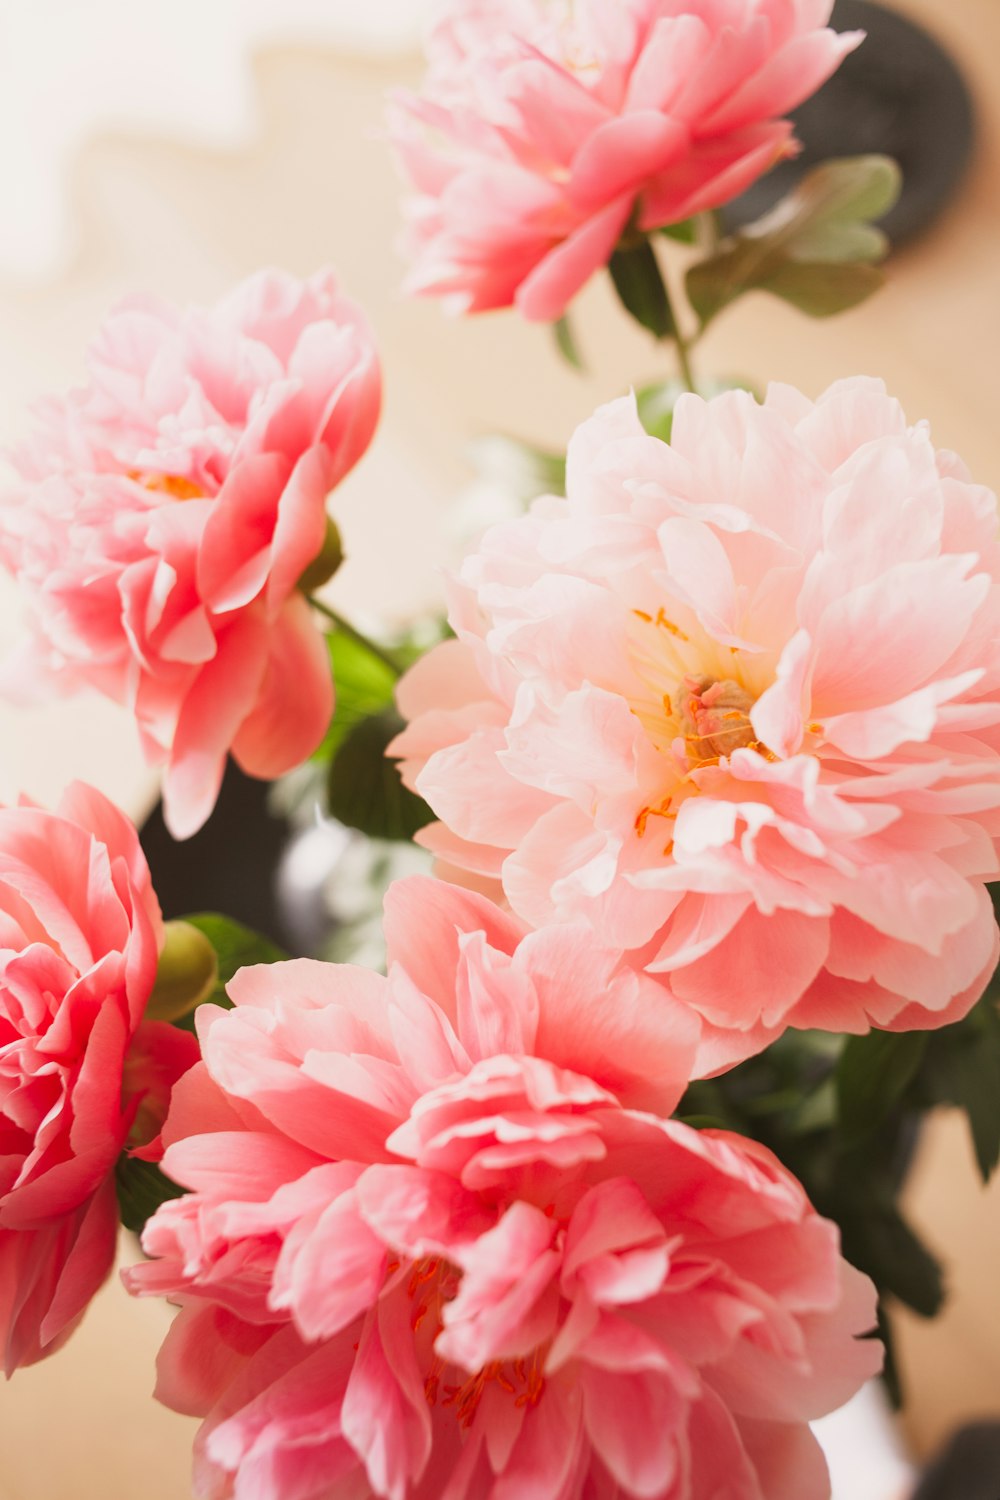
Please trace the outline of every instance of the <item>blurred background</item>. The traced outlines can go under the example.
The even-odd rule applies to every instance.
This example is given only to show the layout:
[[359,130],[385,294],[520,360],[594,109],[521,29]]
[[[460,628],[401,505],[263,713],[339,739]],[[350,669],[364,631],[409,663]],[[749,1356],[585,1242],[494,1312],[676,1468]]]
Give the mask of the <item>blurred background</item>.
[[[440,567],[456,549],[455,506],[473,479],[467,449],[478,435],[502,430],[556,448],[598,402],[668,373],[663,352],[624,322],[603,282],[586,290],[574,319],[590,373],[582,378],[559,361],[548,332],[506,313],[459,324],[400,295],[398,184],[382,131],[384,92],[420,78],[418,42],[426,0],[158,0],[2,0],[0,25],[0,444],[24,432],[29,401],[81,378],[85,345],[111,303],[137,290],[204,303],[250,271],[270,263],[303,274],[329,262],[374,321],[387,373],[385,419],[370,454],[337,494],[336,511],[349,555],[331,596],[348,616],[391,626],[440,603]],[[980,481],[1000,489],[1000,425],[995,371],[1000,325],[1000,0],[893,0],[892,11],[927,28],[959,67],[974,105],[977,132],[967,170],[947,153],[938,170],[954,190],[933,224],[907,238],[890,259],[888,287],[863,308],[820,325],[776,301],[753,295],[715,325],[698,354],[701,373],[787,380],[814,395],[833,379],[858,372],[883,377],[912,420],[927,418],[937,445],[957,449]],[[169,1314],[162,1306],[131,1303],[109,1284],[66,1351],[0,1390],[0,1500],[186,1500],[192,1424],[152,1403],[153,1358]],[[908,1190],[906,1211],[949,1268],[951,1295],[945,1314],[931,1324],[901,1313],[896,1323],[908,1400],[898,1441],[918,1461],[935,1452],[959,1424],[1000,1414],[1000,1187],[980,1189],[962,1120],[942,1113],[923,1134]],[[130,722],[96,697],[29,710],[0,705],[0,799],[25,791],[50,803],[73,775],[94,782],[140,820],[155,801],[155,780],[141,765]],[[906,1463],[885,1448],[881,1413],[870,1405],[830,1435],[840,1469],[838,1500],[900,1500],[908,1491]],[[933,121],[920,82],[908,108],[930,141],[959,144],[960,124]],[[0,649],[17,638],[17,591],[5,581],[0,594]],[[957,1489],[948,1500],[979,1500]]]

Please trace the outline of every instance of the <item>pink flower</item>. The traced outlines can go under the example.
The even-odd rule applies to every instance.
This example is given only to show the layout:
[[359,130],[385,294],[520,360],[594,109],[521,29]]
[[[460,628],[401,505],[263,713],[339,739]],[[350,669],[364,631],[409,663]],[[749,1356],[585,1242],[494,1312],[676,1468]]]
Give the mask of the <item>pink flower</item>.
[[[113,1264],[118,1221],[113,1169],[141,1109],[148,1055],[168,1050],[168,1065],[174,1077],[196,1060],[192,1039],[166,1026],[141,1020],[155,977],[162,930],[159,909],[135,831],[121,813],[95,791],[78,783],[67,791],[56,814],[28,805],[0,810],[0,1282],[0,1362],[8,1373],[51,1352],[66,1340]],[[123,1087],[128,1066],[135,1066],[136,1078]],[[149,1129],[158,1128],[147,1102]]]
[[679,401],[670,446],[642,432],[630,399],[602,408],[571,440],[566,500],[542,499],[527,516],[489,530],[455,582],[450,620],[459,638],[437,647],[404,679],[399,702],[411,724],[391,748],[440,819],[419,837],[451,865],[500,879],[512,909],[531,926],[583,920],[704,1020],[700,1071],[717,1070],[763,1047],[789,1025],[853,1032],[935,1027],[960,1018],[980,994],[997,960],[997,929],[984,883],[1000,875],[995,839],[1000,827],[1000,559],[995,496],[973,483],[954,455],[935,452],[925,426],[911,428],[878,381],[841,381],[814,403],[786,386],[772,386],[762,407],[744,392]]
[[798,1183],[758,1144],[661,1118],[674,1105],[693,1051],[693,1030],[683,1008],[651,1003],[649,979],[624,969],[572,925],[522,937],[514,922],[482,897],[420,877],[395,885],[387,900],[390,976],[305,961],[242,970],[231,987],[235,1010],[201,1009],[198,1020],[204,1060],[180,1083],[167,1125],[166,1171],[194,1191],[158,1210],[142,1241],[155,1260],[130,1272],[132,1290],[179,1296],[186,1302],[160,1357],[158,1395],[178,1410],[207,1416],[196,1449],[196,1494],[262,1500],[375,1495],[397,1500],[567,1500],[626,1497],[672,1500],[821,1500],[830,1493],[824,1463],[805,1423],[842,1402],[880,1364],[879,1346],[854,1338],[872,1325],[872,1286],[840,1259],[837,1228],[815,1215]]
[[213,309],[180,310],[145,299],[123,304],[105,325],[90,352],[90,386],[42,406],[39,436],[14,457],[22,483],[0,516],[0,557],[28,591],[36,636],[10,674],[20,688],[93,686],[133,710],[148,759],[167,763],[163,797],[168,824],[177,838],[194,833],[212,811],[229,750],[248,774],[278,777],[311,754],[330,720],[332,691],[325,643],[296,584],[324,545],[326,496],[365,452],[378,416],[381,379],[371,331],[357,306],[339,292],[330,272],[304,282],[271,271],[249,279]]
[[607,263],[627,227],[649,232],[726,203],[796,147],[786,114],[820,87],[863,36],[826,29],[833,0],[578,0],[575,5],[542,0],[453,0],[429,42],[430,69],[422,94],[397,94],[390,122],[398,156],[415,193],[408,210],[409,291],[444,297],[452,311],[477,311],[514,304],[531,320],[555,320],[594,272]]

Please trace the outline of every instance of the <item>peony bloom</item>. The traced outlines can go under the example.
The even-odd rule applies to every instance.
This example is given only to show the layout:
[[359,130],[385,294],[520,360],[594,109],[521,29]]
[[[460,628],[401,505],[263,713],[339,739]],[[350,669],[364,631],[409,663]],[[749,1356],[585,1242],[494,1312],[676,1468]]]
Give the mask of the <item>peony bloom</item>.
[[158,1125],[145,1094],[150,1067],[177,1075],[197,1059],[193,1039],[161,1023],[141,1021],[156,975],[162,928],[159,909],[135,831],[123,815],[95,791],[78,783],[68,790],[56,814],[28,805],[0,810],[0,1285],[0,1364],[9,1373],[52,1352],[68,1337],[113,1264],[119,1217],[112,1168],[143,1113],[150,1133]]
[[698,1132],[648,1111],[672,1108],[691,1057],[692,1030],[683,1010],[649,1003],[650,980],[621,968],[571,925],[528,936],[486,899],[420,876],[394,886],[387,901],[390,976],[306,961],[243,970],[230,987],[236,1009],[198,1012],[203,1060],[179,1086],[167,1125],[166,1170],[194,1192],[160,1208],[143,1235],[152,1262],[129,1273],[133,1291],[179,1296],[186,1302],[160,1357],[158,1395],[179,1410],[208,1416],[196,1444],[196,1494],[258,1500],[379,1496],[394,1500],[626,1500],[822,1500],[830,1491],[824,1463],[805,1423],[842,1402],[879,1365],[879,1346],[858,1339],[874,1318],[872,1285],[840,1259],[836,1227],[814,1214],[801,1188],[761,1146],[723,1132]]
[[826,28],[833,0],[469,0],[453,0],[429,42],[430,69],[422,95],[396,95],[391,116],[392,135],[405,174],[414,188],[408,215],[409,291],[444,297],[455,312],[476,311],[515,304],[529,320],[555,320],[594,272],[607,263],[626,229],[652,231],[721,205],[737,195],[796,146],[785,114],[815,92],[861,39],[861,33],[837,34]]
[[13,457],[21,481],[0,514],[0,558],[27,589],[36,636],[8,674],[15,688],[93,686],[133,710],[148,759],[167,763],[163,794],[168,825],[177,838],[196,832],[214,806],[228,750],[249,774],[273,779],[308,757],[324,733],[333,705],[326,645],[296,584],[324,547],[326,496],[365,452],[378,416],[381,376],[370,330],[358,307],[340,293],[330,272],[304,282],[273,272],[254,276],[212,309],[179,310],[146,299],[125,303],[110,317],[90,351],[90,385],[40,409],[41,432]]
[[786,386],[772,386],[762,407],[744,392],[679,400],[670,446],[644,433],[628,398],[601,409],[571,440],[566,499],[542,499],[528,515],[490,530],[460,570],[450,614],[458,639],[437,647],[404,678],[399,702],[411,724],[391,748],[441,821],[419,836],[452,866],[500,879],[511,908],[529,925],[588,920],[600,942],[620,949],[704,1020],[701,1071],[717,1070],[762,1048],[788,1025],[854,1032],[934,1027],[960,1018],[980,994],[997,960],[997,930],[984,882],[1000,875],[995,839],[1000,827],[1000,557],[995,496],[973,483],[954,455],[935,452],[925,426],[910,427],[878,381],[839,382],[814,403]]

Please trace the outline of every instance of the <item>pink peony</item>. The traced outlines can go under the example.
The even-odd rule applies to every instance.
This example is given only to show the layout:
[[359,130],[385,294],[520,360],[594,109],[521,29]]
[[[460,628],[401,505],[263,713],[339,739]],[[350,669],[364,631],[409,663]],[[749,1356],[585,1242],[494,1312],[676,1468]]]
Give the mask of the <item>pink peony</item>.
[[36,635],[10,674],[16,687],[94,686],[134,711],[147,757],[167,764],[163,795],[168,825],[178,838],[192,834],[210,814],[229,750],[249,774],[273,779],[308,757],[324,733],[333,704],[326,645],[296,584],[324,544],[326,496],[362,455],[372,436],[380,403],[380,374],[371,331],[357,306],[339,292],[330,272],[304,282],[273,272],[252,277],[211,310],[180,311],[145,299],[125,303],[112,315],[90,351],[90,386],[41,407],[42,431],[14,457],[21,483],[0,515],[0,558],[28,590]]
[[236,1009],[198,1012],[204,1061],[179,1086],[167,1125],[166,1171],[194,1191],[162,1207],[146,1228],[143,1247],[156,1260],[129,1273],[133,1291],[179,1296],[187,1303],[161,1352],[158,1393],[172,1407],[207,1417],[196,1444],[196,1494],[215,1499],[579,1500],[822,1500],[830,1491],[824,1463],[805,1423],[845,1400],[880,1364],[879,1346],[855,1339],[872,1325],[872,1285],[840,1259],[836,1227],[814,1214],[801,1188],[760,1145],[720,1132],[699,1132],[651,1112],[671,1109],[692,1056],[693,1032],[683,1008],[651,1003],[649,979],[624,969],[570,925],[527,936],[485,898],[419,877],[394,886],[387,901],[390,977],[306,961],[243,970],[230,987]]
[[500,879],[512,909],[531,926],[583,920],[704,1020],[700,1071],[714,1071],[763,1047],[789,1025],[853,1032],[935,1027],[960,1018],[980,994],[997,961],[998,935],[985,883],[1000,875],[1000,557],[995,496],[974,484],[954,455],[935,452],[925,426],[911,427],[879,382],[857,379],[837,383],[814,404],[787,386],[772,386],[762,407],[744,392],[679,400],[670,446],[642,432],[631,399],[602,408],[571,440],[566,499],[542,499],[528,515],[492,529],[466,561],[455,585],[450,619],[459,638],[435,648],[404,680],[399,703],[411,724],[391,748],[440,819],[420,837],[452,866]]
[[162,929],[159,909],[135,832],[124,816],[95,791],[78,783],[65,794],[57,814],[26,805],[0,810],[0,1336],[0,1361],[7,1372],[45,1356],[66,1340],[113,1264],[118,1221],[113,1166],[143,1110],[150,1131],[159,1127],[145,1095],[152,1054],[176,1076],[197,1058],[193,1040],[172,1028],[141,1019],[155,979]]
[[453,311],[476,311],[514,304],[531,320],[555,320],[593,273],[607,263],[626,229],[650,232],[720,205],[736,196],[796,146],[786,114],[819,88],[863,34],[837,34],[826,28],[833,0],[576,0],[453,0],[429,42],[430,70],[422,95],[398,94],[390,123],[400,162],[416,193],[409,206],[408,252],[414,263],[408,290],[444,297]]

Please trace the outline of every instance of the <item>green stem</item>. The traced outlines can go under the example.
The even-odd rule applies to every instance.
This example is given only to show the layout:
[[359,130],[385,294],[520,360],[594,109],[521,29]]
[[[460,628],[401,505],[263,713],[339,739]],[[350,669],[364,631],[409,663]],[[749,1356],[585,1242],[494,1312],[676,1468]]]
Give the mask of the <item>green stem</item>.
[[354,626],[334,609],[312,595],[308,595],[308,601],[312,607],[325,616],[335,627],[356,642],[382,662],[398,678],[402,676],[406,668],[390,651],[373,641]]
[[671,332],[667,337],[672,338],[676,346],[679,369],[682,381],[688,391],[697,394],[697,386],[690,358],[690,350],[695,340],[687,338],[682,332],[674,307],[668,280],[661,267],[661,274],[668,307]]
[[674,337],[677,347],[678,361],[683,381],[688,391],[697,394],[697,387],[690,359],[691,342],[683,337],[678,330]]

